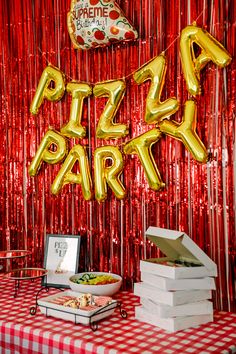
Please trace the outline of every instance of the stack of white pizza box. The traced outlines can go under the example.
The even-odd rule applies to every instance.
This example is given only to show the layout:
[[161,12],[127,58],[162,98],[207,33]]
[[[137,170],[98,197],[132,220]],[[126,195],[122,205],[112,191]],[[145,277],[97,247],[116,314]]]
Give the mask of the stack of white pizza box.
[[154,227],[149,227],[145,234],[151,242],[157,245],[160,250],[167,257],[147,259],[140,262],[141,278],[141,282],[134,284],[134,294],[140,297],[141,306],[135,307],[135,318],[139,320],[159,327],[169,331],[173,332],[213,321],[213,308],[211,300],[212,292],[215,288],[215,278],[217,275],[217,266],[198,246],[192,239],[183,232]]

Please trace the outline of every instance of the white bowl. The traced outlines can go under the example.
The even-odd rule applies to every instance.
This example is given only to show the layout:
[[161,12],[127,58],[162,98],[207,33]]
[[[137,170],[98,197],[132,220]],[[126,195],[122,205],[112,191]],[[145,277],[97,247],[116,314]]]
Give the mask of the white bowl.
[[[103,272],[86,272],[82,273],[79,273],[74,275],[69,278],[69,284],[71,289],[76,292],[89,293],[94,295],[98,295],[111,296],[118,292],[121,286],[122,282],[122,277],[118,275],[113,273]],[[110,275],[114,278],[118,279],[118,281],[114,283],[101,285],[103,284],[98,285],[80,284],[79,284],[72,281],[82,277],[85,274],[106,275]]]

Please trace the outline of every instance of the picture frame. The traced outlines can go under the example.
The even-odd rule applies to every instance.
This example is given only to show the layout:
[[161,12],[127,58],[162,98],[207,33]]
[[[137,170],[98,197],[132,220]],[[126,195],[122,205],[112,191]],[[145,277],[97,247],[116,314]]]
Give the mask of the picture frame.
[[79,260],[81,237],[80,235],[69,235],[51,234],[47,234],[46,237],[45,249],[44,258],[44,267],[48,272],[46,276],[42,280],[42,285],[44,286],[60,288],[69,288],[69,278],[78,272]]

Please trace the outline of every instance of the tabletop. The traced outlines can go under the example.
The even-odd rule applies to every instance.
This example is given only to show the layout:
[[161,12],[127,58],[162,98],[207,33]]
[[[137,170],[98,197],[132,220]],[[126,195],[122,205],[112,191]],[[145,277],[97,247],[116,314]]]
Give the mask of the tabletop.
[[[137,321],[134,317],[134,307],[139,305],[139,298],[132,293],[123,291],[116,295],[117,300],[122,301],[122,305],[129,315],[126,319],[121,317],[118,309],[109,317],[99,322],[98,330],[93,332],[90,327],[51,317],[44,316],[38,308],[35,315],[31,315],[29,311],[31,306],[35,304],[36,294],[42,284],[39,279],[32,281],[22,281],[16,298],[14,298],[14,282],[0,277],[0,343],[1,353],[14,354],[22,353],[37,354],[41,353],[54,354],[79,353],[84,354],[96,353],[103,354],[125,354],[138,353],[143,354],[164,353],[168,354],[175,353],[200,353],[204,354],[211,353],[236,353],[236,313],[216,312],[214,318],[214,322],[174,333],[169,333],[156,327]],[[48,296],[59,291],[58,289],[50,289],[48,294],[44,290],[40,293],[40,297]]]

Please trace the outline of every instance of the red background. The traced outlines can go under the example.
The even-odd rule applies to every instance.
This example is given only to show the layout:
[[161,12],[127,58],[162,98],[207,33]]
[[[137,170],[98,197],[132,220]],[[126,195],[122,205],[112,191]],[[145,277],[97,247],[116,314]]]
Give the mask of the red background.
[[[28,174],[28,168],[40,142],[49,126],[57,130],[68,121],[71,97],[67,95],[58,103],[44,102],[36,116],[30,114],[29,108],[43,70],[50,62],[66,74],[67,82],[73,79],[90,83],[126,77],[127,91],[117,115],[117,121],[126,123],[129,127],[129,136],[112,143],[118,146],[152,127],[144,122],[145,103],[149,82],[137,87],[130,74],[165,49],[168,62],[167,74],[162,99],[177,96],[182,108],[171,119],[181,120],[183,104],[188,97],[179,54],[179,35],[182,29],[197,19],[197,25],[203,27],[225,46],[231,55],[235,55],[235,33],[236,1],[168,0],[121,0],[117,2],[138,31],[140,39],[81,52],[73,49],[66,26],[66,15],[70,8],[70,0],[1,0],[0,5],[1,48],[0,53],[0,129],[1,133],[0,154],[0,249],[30,249],[33,253],[31,264],[35,266],[42,265],[45,233],[78,234],[82,235],[82,246],[80,260],[80,269],[111,271],[122,274],[124,278],[124,286],[129,286],[139,279],[139,260],[156,254],[155,249],[144,239],[144,233],[149,225],[185,231],[218,265],[219,274],[215,302],[217,308],[235,310],[235,270],[236,266],[235,239],[235,207],[236,193],[235,155],[235,59],[226,69],[220,69],[210,62],[201,73],[202,95],[197,98],[198,104],[197,131],[211,155],[210,162],[202,165],[194,161],[181,142],[165,136],[153,147],[153,154],[166,186],[162,192],[154,192],[149,188],[138,157],[126,156],[123,181],[128,193],[127,198],[120,202],[110,192],[105,203],[83,201],[80,186],[67,185],[57,197],[50,194],[50,187],[60,167],[43,164],[38,175],[32,179]],[[82,124],[86,126],[88,135],[81,143],[87,146],[91,169],[93,165],[93,153],[96,147],[107,144],[107,142],[96,138],[95,130],[105,100],[92,97],[84,105]],[[77,142],[71,140],[71,147]]]

